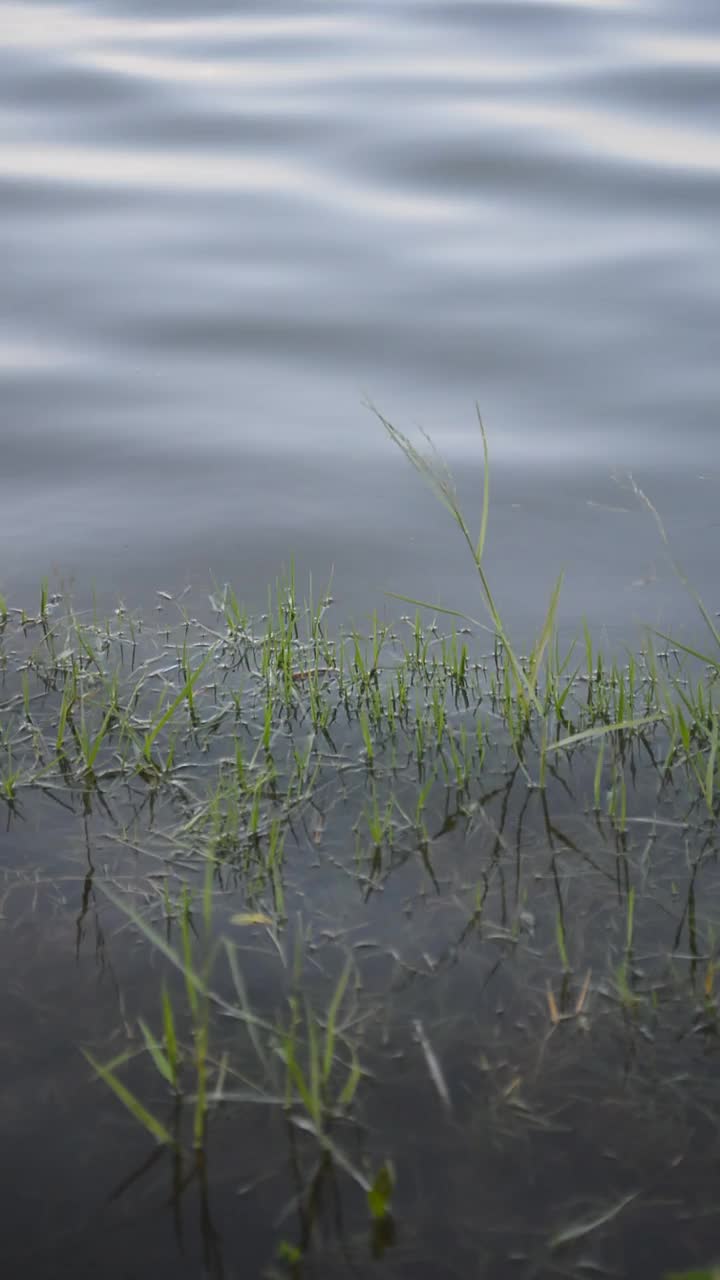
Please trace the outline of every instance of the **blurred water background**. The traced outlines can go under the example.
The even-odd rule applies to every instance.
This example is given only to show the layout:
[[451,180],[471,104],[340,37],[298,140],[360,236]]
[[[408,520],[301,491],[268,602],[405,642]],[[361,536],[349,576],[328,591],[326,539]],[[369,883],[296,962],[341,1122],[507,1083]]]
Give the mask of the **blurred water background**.
[[86,596],[147,606],[156,594],[230,580],[251,607],[263,604],[267,582],[294,556],[300,581],[330,578],[342,616],[358,618],[394,590],[474,611],[472,571],[446,518],[389,444],[365,403],[369,399],[402,429],[426,428],[455,468],[464,500],[479,504],[480,449],[473,405],[483,410],[493,459],[493,508],[487,557],[501,604],[521,632],[538,621],[557,571],[567,570],[562,619],[573,627],[581,615],[623,637],[638,621],[683,626],[691,609],[666,561],[655,523],[629,487],[629,471],[662,513],[678,558],[713,603],[720,482],[719,394],[720,8],[707,0],[441,0],[277,6],[104,3],[39,4],[0,3],[0,249],[0,590],[19,602],[34,599],[43,574]]

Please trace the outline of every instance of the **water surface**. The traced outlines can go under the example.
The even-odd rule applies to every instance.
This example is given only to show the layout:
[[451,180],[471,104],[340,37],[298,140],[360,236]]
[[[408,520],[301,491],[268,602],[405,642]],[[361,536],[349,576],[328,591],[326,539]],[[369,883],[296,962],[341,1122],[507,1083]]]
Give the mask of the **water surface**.
[[[587,617],[605,642],[626,639],[642,621],[690,630],[694,616],[633,478],[661,511],[677,556],[715,610],[720,469],[717,214],[720,198],[720,9],[708,0],[522,0],[223,6],[182,2],[0,3],[0,593],[36,610],[42,576],[80,600],[177,611],[155,591],[183,592],[200,615],[211,579],[231,581],[250,608],[263,608],[267,583],[295,556],[300,590],[333,579],[334,618],[361,618],[392,590],[480,612],[453,527],[387,441],[367,400],[404,429],[427,428],[455,468],[463,501],[477,505],[481,488],[476,401],[487,424],[494,469],[487,570],[516,636],[535,629],[558,571],[566,568],[562,625]],[[351,770],[287,829],[287,921],[240,947],[252,1005],[269,1019],[285,1015],[294,938],[305,936],[309,994],[325,1009],[347,953],[361,982],[361,1120],[337,1126],[337,1143],[356,1164],[395,1160],[397,1237],[382,1252],[358,1187],[292,1130],[281,1107],[214,1110],[206,1161],[177,1168],[92,1076],[79,1051],[88,1046],[102,1061],[139,1048],[138,1016],[158,1027],[163,976],[181,1009],[183,985],[101,891],[111,884],[159,927],[171,927],[160,885],[197,890],[205,843],[183,834],[185,862],[166,846],[188,817],[182,785],[204,787],[217,740],[189,741],[166,790],[117,767],[114,727],[98,786],[78,774],[49,783],[37,737],[65,686],[36,672],[24,649],[0,687],[1,777],[27,755],[38,784],[0,812],[0,969],[0,1112],[5,1261],[16,1275],[191,1280],[266,1277],[649,1277],[709,1262],[717,1244],[717,821],[697,798],[695,780],[660,789],[653,759],[629,757],[629,823],[590,812],[595,756],[551,778],[544,800],[492,754],[460,798],[440,773],[428,805],[429,857],[409,829],[375,867],[366,817],[376,799],[374,774]],[[243,868],[252,842],[216,891],[219,919],[264,899]],[[166,1120],[173,1106],[145,1055],[129,1067],[130,1084]],[[79,649],[90,724],[102,725],[105,687]],[[419,1018],[441,1063],[453,1101],[446,1109],[416,1031]],[[250,1072],[253,1052],[220,1020],[213,1039]],[[302,1267],[285,1265],[276,1253],[283,1239],[304,1245]],[[556,934],[563,912],[572,972],[563,974]],[[48,638],[36,626],[21,639],[35,657]],[[411,812],[421,782],[410,775],[399,795]],[[362,744],[347,731],[340,745],[356,763]]]
[[616,625],[681,615],[654,528],[610,477],[633,470],[661,508],[682,557],[701,586],[710,580],[719,476],[717,211],[720,182],[720,26],[714,5],[634,0],[444,4],[406,3],[242,7],[113,4],[0,4],[0,241],[5,265],[0,309],[2,590],[27,594],[43,574],[145,604],[155,591],[230,579],[253,605],[290,555],[321,579],[334,572],[346,613],[365,610],[386,588],[461,602],[471,586],[452,533],[391,452],[363,402],[368,397],[402,428],[427,427],[461,472],[469,499],[478,487],[477,400],[489,429],[497,490],[490,552],[508,612],[524,624],[535,620],[557,569],[567,568],[566,617]]

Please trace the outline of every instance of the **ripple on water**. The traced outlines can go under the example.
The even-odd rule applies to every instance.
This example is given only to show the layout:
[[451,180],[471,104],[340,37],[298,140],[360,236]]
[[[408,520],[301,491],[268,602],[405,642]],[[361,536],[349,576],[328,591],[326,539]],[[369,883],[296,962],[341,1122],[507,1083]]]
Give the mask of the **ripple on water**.
[[[58,504],[50,531],[38,501],[32,528],[17,540],[10,481],[22,438],[34,441],[35,467],[22,467],[27,497],[46,492],[69,436],[85,441],[100,513],[114,463],[125,472],[127,441],[141,441],[191,467],[201,438],[208,486],[195,495],[194,533],[200,561],[228,577],[233,565],[218,566],[214,485],[223,486],[230,451],[239,501],[225,510],[227,547],[261,537],[280,554],[317,544],[308,502],[279,549],[269,502],[264,513],[243,488],[260,451],[279,493],[292,493],[298,451],[306,461],[319,526],[329,483],[347,496],[352,477],[342,459],[362,453],[378,467],[393,465],[362,403],[366,395],[408,424],[420,420],[464,463],[477,456],[472,407],[478,399],[488,422],[495,465],[521,486],[519,465],[530,466],[549,506],[560,461],[581,478],[663,457],[667,468],[720,472],[716,409],[720,380],[712,336],[718,329],[715,244],[719,170],[720,20],[716,7],[694,0],[678,11],[661,0],[507,0],[473,4],[427,2],[217,13],[179,2],[143,8],[116,0],[110,4],[0,3],[0,241],[6,266],[0,303],[0,375],[4,396],[6,466],[0,473],[0,535],[15,541],[14,575],[27,582],[46,572],[48,542],[65,567],[95,574],[112,548],[101,518],[89,518],[82,562]],[[126,484],[125,590],[152,546],[164,581],[185,574],[171,531]],[[367,504],[358,503],[335,550],[350,598],[378,576],[375,556],[362,563]],[[372,511],[375,530],[386,529],[388,575],[408,572],[387,511]],[[442,538],[440,517],[407,491],[406,523]],[[713,490],[698,495],[696,558],[700,564]],[[540,551],[543,530],[519,507],[523,540]],[[588,602],[577,594],[567,606],[580,613]],[[176,471],[162,479],[171,502]],[[609,548],[597,543],[598,569]]]

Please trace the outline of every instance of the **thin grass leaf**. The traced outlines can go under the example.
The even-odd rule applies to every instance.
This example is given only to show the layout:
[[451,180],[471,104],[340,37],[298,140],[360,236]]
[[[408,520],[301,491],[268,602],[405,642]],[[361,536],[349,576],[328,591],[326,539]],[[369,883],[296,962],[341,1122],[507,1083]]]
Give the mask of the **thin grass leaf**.
[[171,1001],[165,984],[163,983],[161,995],[162,1000],[163,1026],[168,1063],[170,1067],[172,1088],[177,1089],[178,1085],[178,1076],[180,1061],[180,1054],[175,1027],[174,1016]]
[[108,726],[113,716],[113,709],[111,706],[106,713],[100,728],[86,756],[86,765],[88,770],[92,770],[98,755],[107,731]]
[[98,1063],[87,1051],[83,1050],[83,1054],[95,1072],[109,1087],[134,1118],[162,1145],[174,1145],[174,1140],[169,1130],[153,1115],[144,1106],[135,1096],[117,1077],[112,1071]]
[[635,889],[633,885],[628,892],[627,905],[626,936],[626,950],[629,954],[632,950],[634,927]]
[[207,995],[207,987],[202,979],[192,968],[188,968],[183,960],[165,938],[148,924],[139,913],[125,903],[102,882],[98,882],[95,887],[101,891],[117,909],[123,913],[152,945],[166,957],[174,967],[178,969],[195,991],[203,995]]
[[204,1024],[195,1031],[195,1060],[197,1087],[194,1110],[193,1125],[193,1144],[196,1150],[200,1150],[204,1147],[207,1109],[207,1062],[208,1034],[207,1011]]
[[[654,518],[662,540],[667,550],[671,565],[698,608],[716,644],[720,651],[720,633],[717,628],[697,591],[682,568],[672,555],[670,551],[670,543],[662,520],[656,508],[630,475],[630,482],[636,496],[649,510]],[[713,666],[720,665],[718,659],[710,660]]]
[[286,1064],[290,1079],[295,1086],[299,1095],[307,1110],[309,1116],[315,1118],[315,1102],[309,1090],[303,1073],[293,1054],[286,1058]]
[[358,1085],[362,1075],[362,1070],[355,1049],[351,1047],[352,1063],[350,1071],[346,1082],[337,1100],[337,1104],[340,1109],[345,1109],[351,1105],[356,1093]]
[[212,1102],[213,1106],[225,1102],[225,1083],[228,1072],[229,1055],[227,1051],[223,1051],[219,1063],[214,1086],[211,1093],[208,1097],[208,1102]]
[[321,1127],[322,1109],[321,1080],[321,1069],[317,1029],[315,1018],[310,1008],[306,1006],[306,1023],[308,1038],[308,1048],[310,1079],[310,1091],[313,1102],[312,1114],[318,1126]]
[[576,1017],[583,1012],[590,986],[592,971],[588,970],[577,999],[574,1011]]
[[327,1083],[333,1065],[337,1015],[346,990],[351,970],[351,962],[349,958],[338,982],[328,1010],[322,1068],[322,1075],[323,1083]]
[[475,408],[482,439],[484,464],[483,469],[483,493],[480,530],[475,550],[475,556],[476,562],[482,561],[487,533],[489,510],[489,455],[487,437],[479,407],[476,403]]
[[458,618],[493,634],[493,629],[480,621],[471,617],[463,612],[445,607],[436,603],[419,600],[396,592],[387,591],[383,593],[388,597],[399,600],[401,602],[449,616]]
[[212,921],[212,900],[214,869],[214,861],[212,857],[208,855],[206,861],[203,889],[203,920],[206,942],[210,937]]
[[616,1205],[594,1218],[572,1225],[553,1236],[550,1241],[550,1248],[554,1250],[577,1241],[606,1225],[621,1213],[624,1208],[637,1198],[639,1192],[624,1196]]
[[170,1086],[174,1088],[175,1080],[169,1059],[143,1019],[137,1019],[147,1049],[157,1070]]
[[545,619],[541,632],[533,652],[530,667],[529,682],[532,688],[536,689],[538,673],[546,650],[554,631],[555,621],[560,594],[563,582],[564,574],[560,573],[552,593]]
[[212,648],[191,675],[182,689],[155,725],[149,730],[144,739],[143,752],[146,759],[150,762],[152,746],[158,735],[174,715],[180,705],[192,695],[193,688],[214,652]]
[[257,1025],[264,1025],[250,1013],[249,1006],[244,980],[238,965],[236,952],[231,943],[225,940],[225,948],[231,975],[242,1011],[245,1017],[248,1034],[256,1054],[263,1068],[267,1071],[267,1057],[257,1032]]
[[[241,1089],[237,1090],[224,1090],[219,1098],[215,1090],[211,1096],[212,1101],[225,1104],[230,1103],[238,1103],[265,1106],[281,1107],[286,1105],[286,1098],[283,1096],[264,1093],[254,1089]],[[188,1101],[196,1102],[196,1094],[189,1094]]]
[[452,1104],[448,1087],[438,1058],[428,1039],[421,1021],[416,1018],[414,1025],[416,1036],[424,1055],[430,1077],[443,1104],[448,1111],[452,1111]]
[[655,631],[654,634],[672,646],[684,652],[702,662],[708,666],[716,668],[720,665],[717,658],[714,658],[679,640],[660,631]]
[[348,1174],[366,1193],[371,1185],[370,1181],[362,1171],[357,1167],[334,1141],[330,1138],[328,1134],[318,1129],[309,1116],[293,1116],[290,1121],[295,1127],[314,1136],[323,1150],[331,1156],[334,1162]]
[[565,929],[562,914],[558,911],[556,923],[556,941],[564,972],[571,973],[571,967],[567,950]]
[[632,720],[618,721],[611,724],[593,727],[571,735],[547,746],[547,753],[559,751],[586,741],[590,741],[617,732],[630,732],[648,725],[658,723],[665,719],[664,714],[658,713]]
[[[536,694],[529,684],[507,635],[480,558],[476,555],[480,541],[474,543],[461,509],[452,483],[452,479],[429,438],[425,437],[430,447],[432,456],[428,458],[421,454],[406,436],[391,424],[371,404],[371,407],[392,440],[416,469],[426,479],[457,524],[470,551],[481,585],[486,607],[490,615],[496,632],[503,644],[518,690],[541,715],[542,709]],[[487,455],[484,426],[480,423],[483,439],[487,473]]]
[[548,985],[546,994],[551,1022],[554,1026],[558,1025],[561,1019],[556,1000],[552,989]]
[[[182,910],[180,914],[180,932],[183,954],[183,962],[182,971],[185,977],[187,995],[193,1018],[197,1020],[199,1005],[196,985],[189,976],[193,973],[192,952],[192,941],[190,927],[190,897],[186,886],[184,885]],[[203,983],[203,995],[205,990]]]
[[600,740],[600,746],[595,768],[593,785],[594,807],[596,811],[600,811],[600,805],[601,787],[605,747],[605,738]]
[[718,745],[718,714],[714,712],[711,735],[710,750],[708,757],[705,780],[705,796],[708,809],[712,814],[714,795],[714,785],[716,761]]

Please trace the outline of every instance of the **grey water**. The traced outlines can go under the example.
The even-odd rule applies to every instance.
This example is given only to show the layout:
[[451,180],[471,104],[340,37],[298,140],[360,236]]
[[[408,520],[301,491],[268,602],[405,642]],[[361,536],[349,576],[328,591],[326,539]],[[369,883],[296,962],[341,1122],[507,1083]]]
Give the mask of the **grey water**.
[[426,428],[451,463],[468,507],[479,506],[481,454],[474,404],[487,424],[493,467],[493,505],[488,555],[501,604],[518,627],[536,625],[559,569],[567,571],[562,618],[625,632],[638,621],[684,626],[688,610],[651,516],[630,487],[629,472],[660,510],[676,555],[700,589],[713,593],[720,472],[719,396],[720,9],[705,0],[527,0],[274,5],[39,3],[0,3],[0,592],[24,604],[44,576],[83,595],[147,606],[156,593],[229,580],[251,607],[263,601],[267,582],[294,556],[300,576],[329,580],[346,616],[381,606],[389,590],[470,609],[474,581],[452,527],[383,435],[368,400],[402,429]]
[[[383,593],[398,592],[478,613],[473,574],[447,516],[388,442],[368,402],[405,431],[426,428],[454,469],[463,502],[478,512],[482,481],[476,403],[487,426],[493,468],[487,569],[514,636],[539,625],[558,571],[566,571],[560,618],[623,639],[644,622],[687,632],[696,616],[636,484],[661,513],[674,555],[713,609],[717,609],[720,360],[720,9],[715,0],[372,0],[286,6],[115,0],[65,4],[0,1],[0,589],[11,604],[36,604],[41,578],[85,601],[152,608],[159,597],[230,581],[251,609],[262,608],[268,583],[294,557],[299,585],[328,583],[343,617],[403,608]],[[369,1132],[374,1157],[396,1160],[398,1239],[380,1260],[368,1248],[365,1203],[341,1188],[346,1218],[335,1246],[333,1182],[317,1191],[324,1247],[299,1270],[275,1256],[280,1239],[295,1239],[294,1155],[283,1118],[257,1109],[214,1126],[210,1157],[188,1185],[87,1072],[78,1047],[90,1043],[106,1061],[130,1043],[138,1010],[156,1023],[160,970],[93,889],[93,875],[143,874],[118,854],[112,815],[86,796],[44,797],[1,829],[0,968],[3,1255],[14,1274],[41,1279],[279,1276],[649,1276],[705,1264],[717,1254],[717,1021],[699,1010],[718,935],[716,849],[711,828],[701,868],[673,822],[650,856],[644,825],[623,850],[589,832],[574,795],[551,799],[567,809],[578,981],[623,947],[606,923],[625,859],[651,886],[637,909],[641,976],[653,1000],[617,1013],[610,989],[593,994],[591,1033],[571,1020],[550,1037],[546,985],[556,936],[555,866],[543,834],[515,812],[517,861],[487,898],[496,937],[459,933],[458,902],[489,857],[484,844],[439,836],[443,895],[435,896],[414,861],[366,909],[350,900],[340,861],[323,863],[303,909],[327,925],[365,919],[392,938],[403,980],[386,990],[375,971],[389,1036],[371,1047]],[[445,1117],[409,1029],[420,1016],[447,1071],[458,1111]],[[562,1226],[601,1223],[569,1255],[544,1244]],[[525,930],[508,937],[508,898]],[[298,846],[302,876],[318,851]],[[248,947],[250,980],[265,961]],[[151,1107],[164,1096],[144,1077]],[[344,827],[337,848],[353,853]]]

